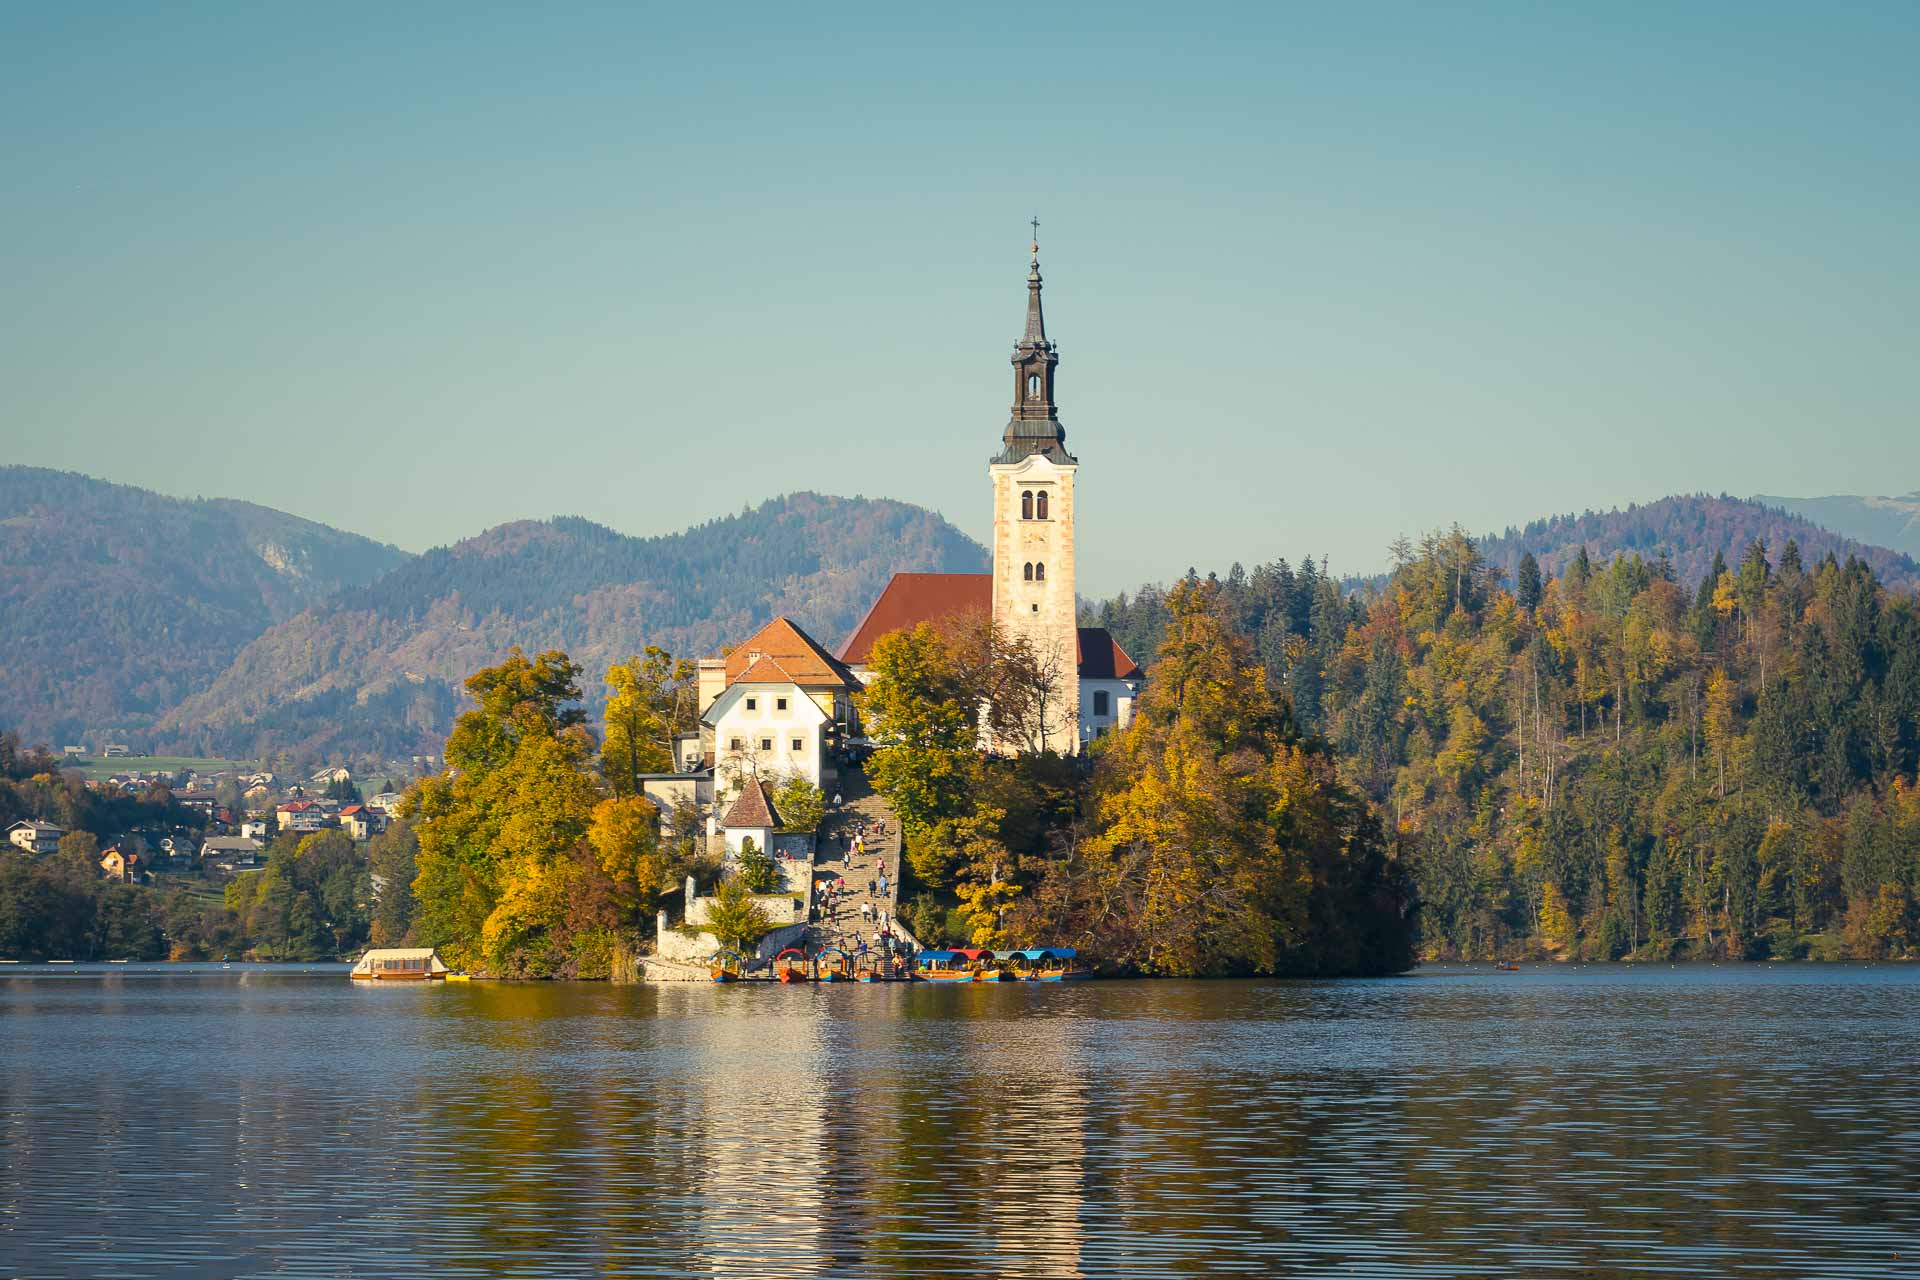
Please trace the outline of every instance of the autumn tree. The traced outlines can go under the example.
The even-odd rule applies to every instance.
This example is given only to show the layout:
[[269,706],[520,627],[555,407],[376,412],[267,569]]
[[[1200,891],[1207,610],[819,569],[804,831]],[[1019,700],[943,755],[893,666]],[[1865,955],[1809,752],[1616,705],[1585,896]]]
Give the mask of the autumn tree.
[[477,705],[460,716],[446,744],[447,772],[422,779],[408,793],[406,807],[418,837],[415,931],[421,942],[439,947],[452,964],[506,974],[544,975],[569,971],[570,930],[567,925],[571,889],[592,895],[601,872],[585,840],[602,794],[592,771],[592,746],[579,705],[578,667],[557,649],[529,659],[516,647],[505,662],[471,676],[466,686]]
[[600,758],[602,775],[618,797],[639,795],[641,774],[671,772],[673,736],[692,727],[695,707],[694,663],[676,659],[660,647],[647,646],[643,655],[610,666],[605,679],[612,692],[606,704],[604,732]]

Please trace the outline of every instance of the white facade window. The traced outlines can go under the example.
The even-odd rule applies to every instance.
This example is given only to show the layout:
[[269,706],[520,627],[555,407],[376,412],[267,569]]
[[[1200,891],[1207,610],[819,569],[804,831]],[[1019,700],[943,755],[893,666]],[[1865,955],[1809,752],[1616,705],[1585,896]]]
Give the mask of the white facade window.
[[791,750],[795,753],[800,753],[804,751],[804,739],[797,737],[791,739]]
[[737,752],[744,750],[745,746],[743,738],[734,737],[730,739],[729,750]]
[[788,710],[788,699],[785,697],[780,697],[776,699],[776,710],[783,711]]
[[770,737],[764,737],[760,739],[760,749],[764,751],[771,751],[773,748],[773,739]]
[[757,709],[757,698],[749,696],[745,700],[745,709],[749,711],[753,711]]

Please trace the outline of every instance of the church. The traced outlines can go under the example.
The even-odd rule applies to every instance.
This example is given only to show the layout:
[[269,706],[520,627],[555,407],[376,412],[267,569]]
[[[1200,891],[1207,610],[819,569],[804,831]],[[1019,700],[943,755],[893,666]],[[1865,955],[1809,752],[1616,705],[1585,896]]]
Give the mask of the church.
[[1024,637],[1054,670],[1078,677],[1062,681],[1061,697],[1069,701],[1045,746],[1069,755],[1129,721],[1144,673],[1105,629],[1077,626],[1075,513],[1078,459],[1068,451],[1056,401],[1057,349],[1046,333],[1037,241],[1027,279],[1026,325],[1012,356],[1014,406],[987,470],[994,503],[990,573],[899,573],[894,576],[835,655],[829,653],[789,619],[777,618],[724,656],[699,663],[699,705],[714,764],[722,777],[762,773],[768,765],[822,782],[824,754],[833,735],[852,728],[851,697],[867,675],[874,645],[882,636],[927,622],[939,628],[984,613],[1004,635]]

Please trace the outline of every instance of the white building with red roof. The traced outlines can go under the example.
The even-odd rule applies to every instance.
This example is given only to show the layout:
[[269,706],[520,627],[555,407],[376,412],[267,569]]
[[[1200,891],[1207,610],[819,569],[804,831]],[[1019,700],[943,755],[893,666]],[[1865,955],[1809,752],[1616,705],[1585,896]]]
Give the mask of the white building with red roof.
[[723,794],[738,792],[746,780],[756,778],[772,783],[795,773],[819,787],[831,778],[826,752],[833,729],[852,722],[852,695],[861,687],[857,675],[792,621],[779,616],[723,657],[703,659],[698,666],[698,684],[702,724],[712,735],[717,790]]

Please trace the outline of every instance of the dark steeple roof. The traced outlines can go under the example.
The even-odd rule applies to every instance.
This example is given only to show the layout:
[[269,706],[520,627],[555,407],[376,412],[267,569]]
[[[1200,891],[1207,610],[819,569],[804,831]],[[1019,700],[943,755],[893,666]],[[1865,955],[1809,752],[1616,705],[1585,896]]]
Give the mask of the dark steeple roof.
[[1028,280],[1028,301],[1025,330],[1011,357],[1015,372],[1015,403],[1003,437],[1003,450],[992,459],[996,463],[1014,463],[1038,453],[1057,463],[1073,464],[1078,461],[1064,448],[1065,432],[1058,419],[1055,398],[1055,372],[1058,362],[1056,346],[1046,338],[1042,302],[1042,284],[1036,239],[1032,246],[1032,259]]

